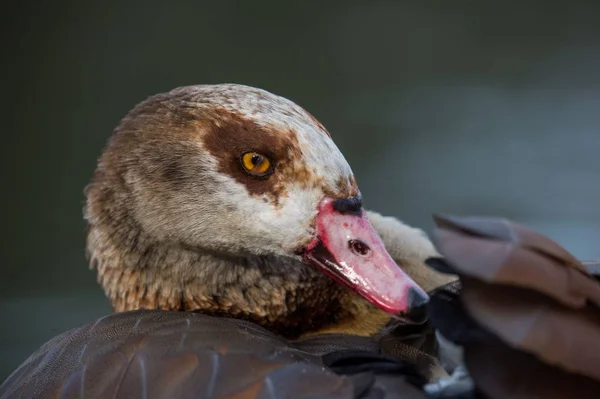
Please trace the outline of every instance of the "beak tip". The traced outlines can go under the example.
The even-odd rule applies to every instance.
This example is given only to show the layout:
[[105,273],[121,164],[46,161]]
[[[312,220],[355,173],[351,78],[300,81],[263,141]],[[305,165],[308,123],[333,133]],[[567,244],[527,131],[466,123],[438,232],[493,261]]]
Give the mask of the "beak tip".
[[427,319],[427,309],[429,301],[429,297],[421,291],[413,287],[410,287],[407,294],[408,310],[401,316],[406,319],[412,323],[419,324],[424,323]]

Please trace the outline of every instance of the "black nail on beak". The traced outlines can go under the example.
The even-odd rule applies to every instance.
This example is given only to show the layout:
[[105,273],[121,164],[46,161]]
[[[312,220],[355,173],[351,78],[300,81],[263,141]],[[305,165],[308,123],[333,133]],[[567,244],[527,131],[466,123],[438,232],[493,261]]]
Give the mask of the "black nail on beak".
[[362,213],[362,199],[360,195],[350,198],[346,198],[334,200],[332,204],[333,209],[341,214],[350,214],[361,217]]
[[413,323],[418,324],[424,323],[427,319],[427,306],[429,302],[429,297],[424,294],[413,287],[408,290],[407,298],[408,302],[408,311],[402,315],[405,318],[409,321]]

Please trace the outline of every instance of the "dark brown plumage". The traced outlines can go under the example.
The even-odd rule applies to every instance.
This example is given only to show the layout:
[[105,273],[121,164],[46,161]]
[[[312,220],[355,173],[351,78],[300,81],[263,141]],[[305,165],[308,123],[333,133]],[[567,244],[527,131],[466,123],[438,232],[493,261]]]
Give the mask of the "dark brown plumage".
[[465,363],[478,389],[489,398],[598,398],[600,393],[600,284],[585,266],[552,240],[521,225],[502,219],[467,217],[436,217],[437,228],[433,235],[437,248],[446,259],[431,262],[459,274],[462,286],[459,296],[441,292],[433,297],[431,319],[445,336],[464,346]]
[[[0,386],[0,399],[31,398],[258,398],[372,398],[425,399],[424,395],[407,378],[419,379],[415,369],[408,363],[377,355],[377,344],[372,338],[345,335],[319,336],[289,343],[255,324],[235,319],[210,317],[194,313],[143,310],[114,314],[56,337],[43,346]],[[321,355],[332,352],[339,354],[325,369]]]

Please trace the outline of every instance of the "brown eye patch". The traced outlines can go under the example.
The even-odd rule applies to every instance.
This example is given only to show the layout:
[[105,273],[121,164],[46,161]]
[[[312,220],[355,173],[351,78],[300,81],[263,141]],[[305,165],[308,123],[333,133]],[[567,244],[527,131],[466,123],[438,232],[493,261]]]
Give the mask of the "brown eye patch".
[[250,195],[267,196],[275,205],[279,204],[279,199],[287,194],[287,189],[292,182],[298,182],[305,186],[314,185],[314,171],[302,162],[302,153],[294,131],[284,132],[272,131],[243,116],[228,111],[217,109],[212,109],[209,115],[204,114],[198,122],[204,131],[203,138],[203,145],[216,160],[220,172],[230,176],[246,187]]
[[[332,187],[323,184],[321,176],[316,175],[314,169],[303,160],[303,154],[294,130],[279,131],[257,124],[254,120],[228,110],[214,108],[200,116],[196,122],[203,132],[202,136],[203,146],[215,159],[220,172],[230,176],[245,186],[250,195],[256,195],[278,206],[281,198],[287,196],[288,188],[294,183],[306,188],[321,186],[325,194],[333,198],[353,197],[359,193],[353,177],[340,176],[340,181]],[[260,176],[261,171],[266,167],[266,160],[270,164],[266,169],[266,175]],[[246,166],[243,157],[246,156]]]
[[[265,123],[265,119],[275,121],[295,116],[314,126],[318,132],[328,135],[320,123],[305,111],[301,112],[286,104],[284,109],[275,97],[273,107],[261,105],[264,111],[273,112],[268,117],[256,119],[251,115],[234,111],[228,99],[239,100],[234,92],[223,96],[218,86],[213,87],[214,93],[207,88],[192,86],[153,96],[139,104],[126,115],[111,138],[109,150],[104,154],[99,174],[109,168],[120,179],[130,175],[144,177],[138,180],[151,184],[152,191],[171,197],[174,190],[197,189],[200,182],[204,191],[219,190],[218,185],[212,183],[209,171],[215,166],[218,172],[231,178],[246,188],[249,195],[257,197],[278,207],[292,186],[309,189],[321,189],[325,195],[334,198],[351,198],[359,193],[353,176],[340,175],[336,182],[325,182],[323,177],[317,173],[316,166],[306,162],[297,132],[286,123]],[[271,172],[264,176],[251,175],[248,169],[260,173],[265,164],[263,160],[254,157],[252,166],[245,168],[242,162],[242,155],[253,151],[269,160]],[[256,109],[255,102],[242,103],[241,108]],[[230,104],[227,108],[219,107],[219,101]],[[167,190],[160,191],[162,183],[168,183]]]

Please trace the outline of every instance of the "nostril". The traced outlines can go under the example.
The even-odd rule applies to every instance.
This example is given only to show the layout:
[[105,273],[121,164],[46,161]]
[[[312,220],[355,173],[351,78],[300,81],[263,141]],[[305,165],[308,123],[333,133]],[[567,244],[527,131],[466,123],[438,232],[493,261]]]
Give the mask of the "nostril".
[[370,248],[368,245],[361,241],[356,239],[353,239],[348,241],[349,249],[350,247],[351,251],[357,255],[361,256],[365,256],[370,252]]
[[427,306],[429,302],[429,297],[425,294],[413,287],[410,287],[407,294],[408,310],[403,316],[411,322],[419,324],[425,322],[427,318]]

